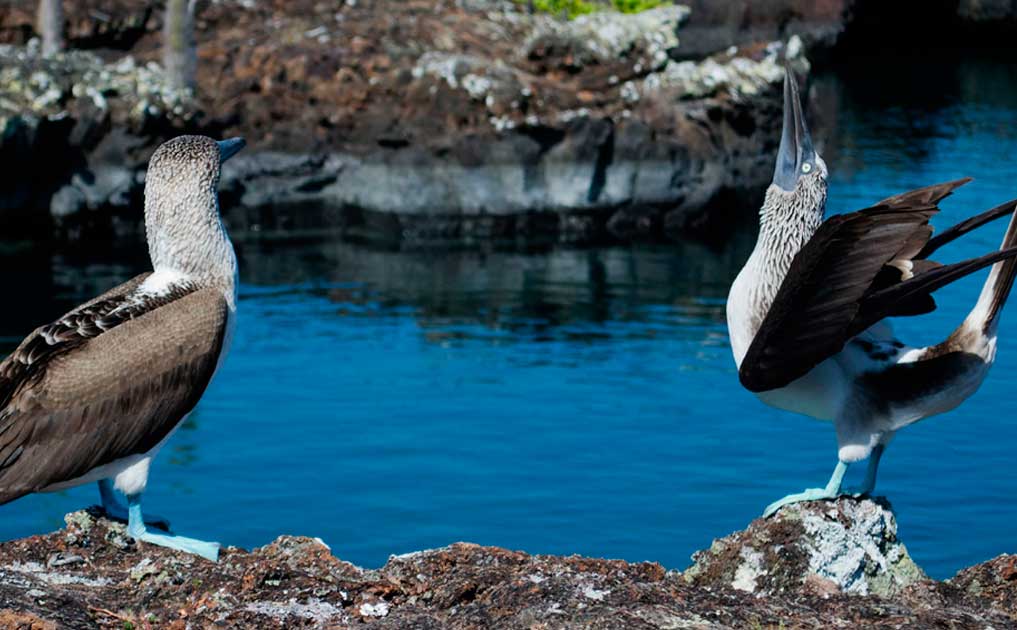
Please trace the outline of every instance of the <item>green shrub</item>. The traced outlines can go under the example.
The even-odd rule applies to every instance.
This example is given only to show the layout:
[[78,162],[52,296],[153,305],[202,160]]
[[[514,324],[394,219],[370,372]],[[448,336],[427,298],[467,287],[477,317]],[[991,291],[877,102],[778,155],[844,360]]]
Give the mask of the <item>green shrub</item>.
[[670,3],[665,0],[612,0],[612,4],[616,10],[622,13],[636,13],[658,7]]
[[568,19],[572,19],[576,16],[591,13],[599,9],[597,6],[585,0],[534,0],[534,7],[537,11],[550,13],[557,15],[565,14]]
[[[533,0],[533,5],[535,10],[556,15],[565,15],[568,19],[602,10],[610,7],[621,13],[636,13],[671,3],[667,0],[610,0],[609,3],[603,0],[599,1],[581,0]],[[516,0],[522,4],[528,0]]]

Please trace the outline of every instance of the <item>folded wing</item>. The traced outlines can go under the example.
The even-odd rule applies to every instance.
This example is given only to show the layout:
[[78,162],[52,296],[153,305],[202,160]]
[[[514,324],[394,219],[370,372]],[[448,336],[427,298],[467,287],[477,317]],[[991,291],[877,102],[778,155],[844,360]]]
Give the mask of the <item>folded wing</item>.
[[131,455],[145,453],[161,441],[198,401],[216,368],[225,332],[228,306],[218,290],[182,287],[166,296],[140,299],[134,290],[143,278],[138,278],[34,332],[0,366],[0,503],[79,477],[97,467]]

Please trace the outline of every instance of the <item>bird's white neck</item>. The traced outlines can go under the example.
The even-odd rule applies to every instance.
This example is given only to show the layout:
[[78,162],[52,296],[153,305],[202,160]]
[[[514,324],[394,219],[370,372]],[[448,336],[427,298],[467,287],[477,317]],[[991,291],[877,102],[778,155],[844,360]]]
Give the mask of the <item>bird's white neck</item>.
[[213,188],[197,199],[170,195],[151,194],[146,189],[146,230],[150,256],[156,275],[165,279],[184,278],[201,286],[213,286],[222,290],[231,308],[235,310],[238,267],[234,248],[219,214],[218,198]]
[[729,331],[735,359],[739,365],[775,298],[790,268],[794,258],[815,233],[822,221],[825,210],[826,192],[825,182],[820,186],[800,186],[794,193],[787,192],[774,185],[769,186],[760,214],[760,230],[753,252],[735,280],[728,297],[727,312]]

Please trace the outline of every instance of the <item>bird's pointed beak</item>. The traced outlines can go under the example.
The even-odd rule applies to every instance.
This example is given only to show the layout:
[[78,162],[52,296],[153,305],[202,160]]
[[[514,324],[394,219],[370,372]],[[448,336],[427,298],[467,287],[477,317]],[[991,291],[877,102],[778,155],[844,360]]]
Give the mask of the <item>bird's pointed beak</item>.
[[217,142],[220,152],[220,163],[224,163],[231,157],[245,147],[246,143],[244,139],[239,137],[229,139]]
[[811,138],[804,117],[797,82],[791,69],[786,67],[784,85],[784,110],[782,135],[777,157],[773,183],[788,192],[794,191],[799,178],[803,173],[803,165],[807,163],[814,167],[815,153]]

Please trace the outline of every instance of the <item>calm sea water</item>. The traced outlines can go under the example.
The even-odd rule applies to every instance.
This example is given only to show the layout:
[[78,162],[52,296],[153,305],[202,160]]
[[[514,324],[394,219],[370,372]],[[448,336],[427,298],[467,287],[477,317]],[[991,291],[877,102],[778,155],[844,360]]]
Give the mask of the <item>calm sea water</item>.
[[[767,503],[787,493],[824,483],[835,463],[836,443],[831,425],[768,408],[739,386],[723,319],[726,292],[755,239],[750,225],[720,250],[690,243],[522,254],[383,251],[329,239],[263,242],[238,239],[242,280],[239,325],[232,355],[185,427],[174,436],[153,467],[145,506],[171,518],[178,533],[246,547],[263,545],[282,533],[321,536],[341,558],[367,566],[380,566],[389,555],[465,540],[534,552],[656,560],[671,568],[685,568],[692,552],[747,524]],[[947,202],[936,223],[942,227],[1017,194],[1017,97],[1012,67],[983,59],[923,77],[914,64],[887,81],[850,67],[816,79],[813,105],[818,138],[832,170],[830,213],[856,209],[896,192],[969,174],[978,178]],[[1003,321],[998,362],[982,389],[958,410],[903,430],[885,456],[877,489],[894,501],[902,537],[919,563],[937,578],[1014,548],[1017,484],[1012,468],[1017,435],[1017,304]],[[46,249],[0,258],[6,288],[25,298],[26,308],[0,310],[0,346],[6,351],[33,327],[145,267],[141,251],[103,247],[77,251]],[[57,529],[64,513],[97,501],[94,485],[60,493],[31,496],[0,508],[0,539]],[[899,323],[904,339],[917,344],[939,341],[964,317],[982,282],[982,276],[941,290],[936,314]],[[978,231],[943,253],[944,260],[975,255],[999,246],[1003,224]]]

